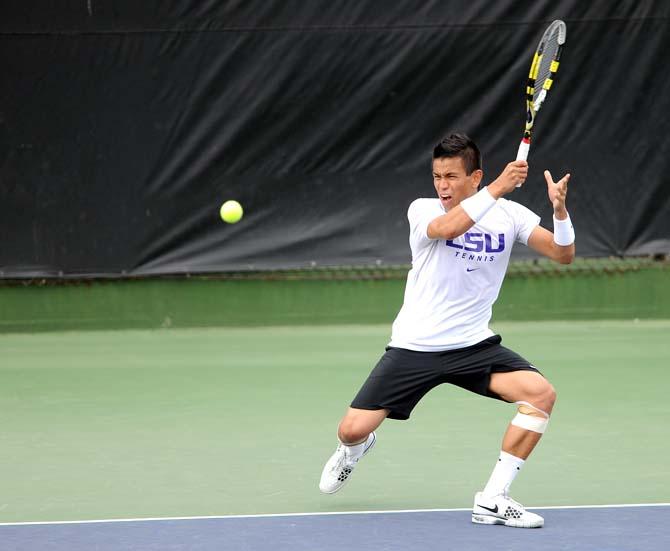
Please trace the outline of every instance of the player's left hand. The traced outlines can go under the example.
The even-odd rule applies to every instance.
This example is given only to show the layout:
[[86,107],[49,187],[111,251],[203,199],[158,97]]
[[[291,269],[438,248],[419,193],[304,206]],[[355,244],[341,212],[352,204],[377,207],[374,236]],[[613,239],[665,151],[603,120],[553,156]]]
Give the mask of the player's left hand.
[[563,176],[558,182],[554,182],[551,174],[548,170],[544,170],[544,175],[547,183],[549,199],[554,209],[555,213],[564,210],[567,192],[567,185],[571,175],[569,173]]

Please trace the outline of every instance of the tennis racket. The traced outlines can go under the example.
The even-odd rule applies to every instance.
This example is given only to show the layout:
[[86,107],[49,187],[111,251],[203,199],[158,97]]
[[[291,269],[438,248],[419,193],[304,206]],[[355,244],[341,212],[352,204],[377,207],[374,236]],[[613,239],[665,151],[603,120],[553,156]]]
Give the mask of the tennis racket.
[[560,20],[554,20],[545,31],[534,54],[529,73],[526,90],[526,104],[527,114],[524,134],[518,149],[516,160],[526,160],[528,156],[531,140],[532,131],[536,116],[553,84],[558,67],[562,48],[566,40],[566,24]]

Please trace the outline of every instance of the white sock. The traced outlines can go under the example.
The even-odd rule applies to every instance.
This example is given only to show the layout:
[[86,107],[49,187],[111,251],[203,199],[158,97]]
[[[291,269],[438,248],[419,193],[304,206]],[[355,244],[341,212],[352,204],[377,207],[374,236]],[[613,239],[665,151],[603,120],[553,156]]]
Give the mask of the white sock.
[[353,445],[349,445],[343,444],[345,452],[347,459],[351,462],[357,462],[362,456],[366,446],[369,436],[366,440],[358,444]]
[[501,450],[499,458],[495,466],[488,482],[482,493],[488,497],[493,497],[499,495],[506,495],[510,486],[523,465],[525,461]]

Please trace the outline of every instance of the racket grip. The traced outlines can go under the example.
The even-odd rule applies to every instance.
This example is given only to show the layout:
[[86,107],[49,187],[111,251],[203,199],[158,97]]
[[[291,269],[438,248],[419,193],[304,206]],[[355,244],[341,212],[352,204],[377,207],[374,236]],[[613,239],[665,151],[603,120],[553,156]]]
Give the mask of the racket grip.
[[522,140],[520,143],[517,154],[516,159],[517,161],[522,160],[527,160],[528,154],[529,152],[530,142],[526,141],[527,140]]
[[[524,139],[520,143],[517,154],[516,159],[517,161],[522,160],[527,160],[528,155],[530,146],[530,142]],[[516,185],[517,188],[521,187],[521,183]]]

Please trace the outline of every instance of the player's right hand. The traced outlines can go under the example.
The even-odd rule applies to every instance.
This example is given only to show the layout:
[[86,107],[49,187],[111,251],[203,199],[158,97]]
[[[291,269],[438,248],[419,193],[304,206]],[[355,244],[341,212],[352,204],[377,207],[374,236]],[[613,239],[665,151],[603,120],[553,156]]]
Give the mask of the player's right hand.
[[519,185],[524,183],[528,174],[528,165],[527,161],[521,160],[517,160],[507,164],[505,168],[497,179],[489,185],[489,190],[494,197],[499,197],[512,191]]

